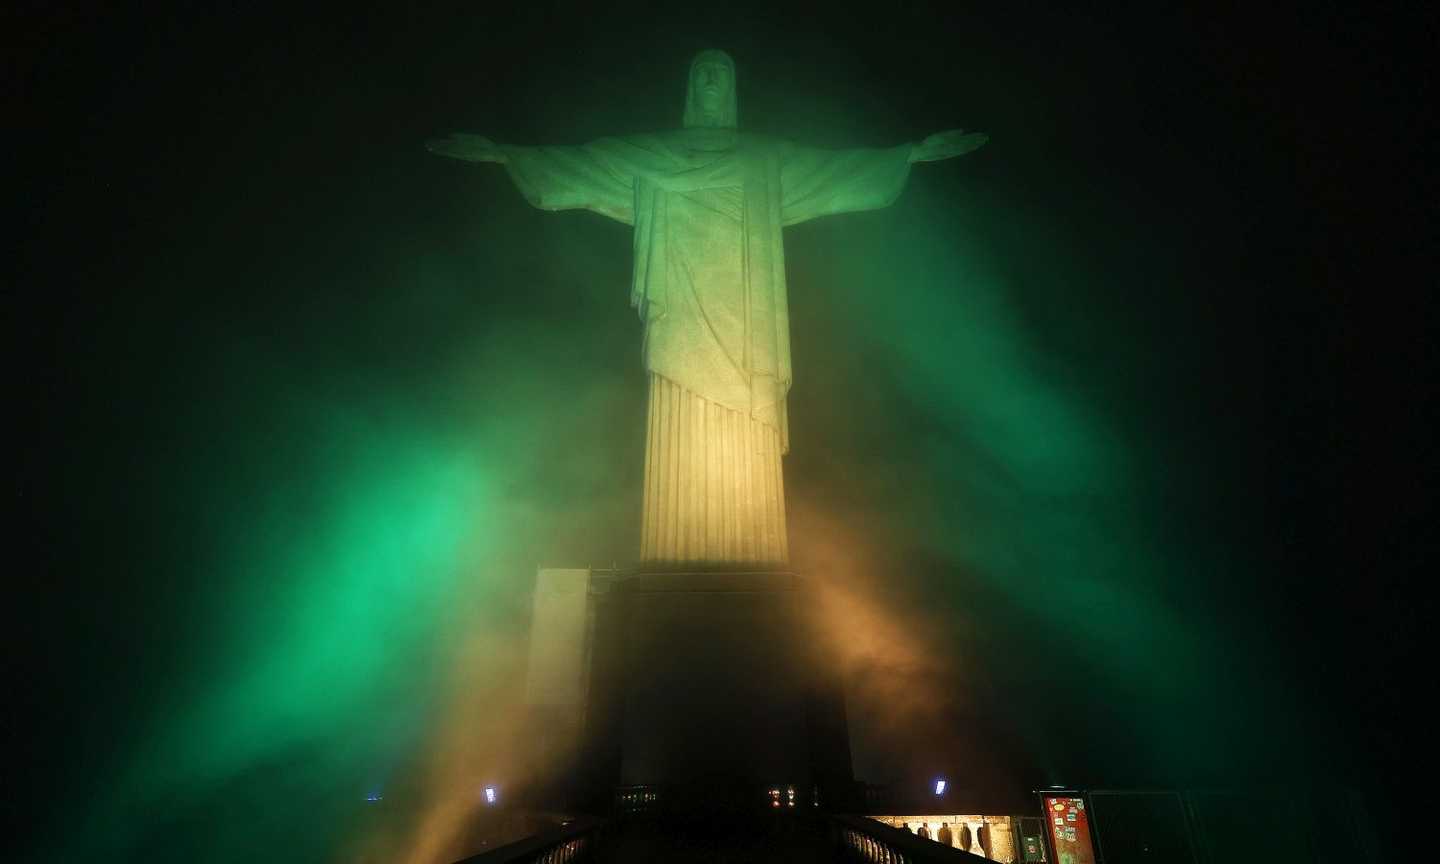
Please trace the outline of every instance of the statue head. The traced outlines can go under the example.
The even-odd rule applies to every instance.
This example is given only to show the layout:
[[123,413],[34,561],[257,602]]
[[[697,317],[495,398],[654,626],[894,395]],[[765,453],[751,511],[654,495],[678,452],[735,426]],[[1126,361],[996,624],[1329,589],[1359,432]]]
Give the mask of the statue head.
[[733,59],[723,51],[710,49],[697,54],[690,65],[683,121],[683,127],[733,128],[737,126],[738,116]]

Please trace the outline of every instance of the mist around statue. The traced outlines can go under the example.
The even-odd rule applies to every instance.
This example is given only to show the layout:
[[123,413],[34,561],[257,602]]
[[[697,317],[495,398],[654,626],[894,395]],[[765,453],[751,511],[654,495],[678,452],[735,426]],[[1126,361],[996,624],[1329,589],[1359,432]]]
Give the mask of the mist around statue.
[[[823,151],[922,144],[939,130],[985,129],[991,142],[958,160],[899,160],[911,174],[893,204],[783,228],[792,371],[783,472],[789,566],[824,576],[823,635],[845,673],[855,776],[876,785],[924,787],[947,764],[956,785],[1281,783],[1367,776],[1372,752],[1353,740],[1395,697],[1383,686],[1409,631],[1382,589],[1340,591],[1328,568],[1353,557],[1341,472],[1354,466],[1332,396],[1351,339],[1330,310],[1339,265],[1313,251],[1345,204],[1402,184],[1302,181],[1349,160],[1348,125],[1316,135],[1309,87],[1279,83],[1272,104],[1266,67],[1216,83],[1212,69],[1266,52],[1221,51],[1155,9],[1121,25],[1054,11],[889,9],[889,24],[776,11],[763,27],[718,6],[635,21],[537,22],[518,9],[459,18],[423,10],[252,18],[196,8],[134,21],[83,17],[31,29],[48,73],[26,77],[26,109],[46,113],[16,140],[33,172],[15,190],[38,237],[20,245],[15,262],[37,308],[17,317],[23,449],[16,498],[31,517],[18,534],[46,566],[23,570],[16,611],[24,715],[37,718],[15,758],[29,818],[22,860],[453,861],[489,786],[504,800],[529,780],[520,763],[530,590],[537,566],[628,567],[642,545],[648,380],[635,289],[634,226],[592,212],[536,210],[501,165],[438,160],[421,146],[461,128],[485,137],[456,147],[562,146],[678,128],[695,51],[720,44],[734,57],[740,131]],[[1327,90],[1363,120],[1376,104]],[[1291,63],[1327,81],[1347,66]],[[1396,143],[1380,174],[1411,157]]]

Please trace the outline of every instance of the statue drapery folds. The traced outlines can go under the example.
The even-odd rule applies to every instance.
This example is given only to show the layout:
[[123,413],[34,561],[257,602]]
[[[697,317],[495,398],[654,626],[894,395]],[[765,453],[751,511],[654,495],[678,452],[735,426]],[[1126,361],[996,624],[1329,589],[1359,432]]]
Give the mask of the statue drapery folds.
[[705,51],[692,61],[681,130],[608,138],[573,146],[507,146],[475,136],[456,136],[430,145],[433,151],[456,158],[502,163],[527,202],[542,210],[586,209],[634,227],[634,270],[629,299],[644,324],[643,357],[650,377],[641,560],[649,564],[784,565],[788,560],[781,456],[790,447],[786,403],[792,379],[782,228],[817,217],[886,207],[898,197],[907,182],[911,163],[955,156],[984,144],[983,136],[942,133],[917,144],[880,149],[826,150],[739,132],[733,61],[723,52]]
[[698,395],[777,428],[788,448],[783,403],[792,381],[788,307],[781,228],[821,216],[887,206],[900,194],[909,172],[909,145],[881,150],[826,151],[769,139],[737,136],[731,150],[697,150],[688,145],[699,130],[604,140],[573,147],[505,147],[508,171],[530,204],[544,210],[585,208],[634,226],[634,273],[629,297],[645,325],[645,367]]

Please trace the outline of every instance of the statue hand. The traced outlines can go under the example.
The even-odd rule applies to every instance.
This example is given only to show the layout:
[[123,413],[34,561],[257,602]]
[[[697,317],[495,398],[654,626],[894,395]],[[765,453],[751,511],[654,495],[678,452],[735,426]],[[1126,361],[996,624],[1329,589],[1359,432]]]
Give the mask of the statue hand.
[[929,136],[919,143],[913,146],[909,159],[911,163],[920,162],[937,161],[963,155],[982,147],[989,139],[986,133],[967,133],[963,130],[957,129],[940,132]]
[[489,139],[479,135],[468,133],[453,133],[443,138],[432,139],[426,142],[426,149],[433,154],[463,161],[504,163],[506,159],[504,153]]

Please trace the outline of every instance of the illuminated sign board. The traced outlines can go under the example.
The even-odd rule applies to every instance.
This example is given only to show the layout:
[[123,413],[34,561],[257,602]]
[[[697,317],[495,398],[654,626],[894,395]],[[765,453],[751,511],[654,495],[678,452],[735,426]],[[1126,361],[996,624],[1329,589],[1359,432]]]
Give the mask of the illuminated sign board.
[[1055,864],[1095,864],[1095,860],[1084,798],[1075,797],[1044,797],[1045,817],[1055,853]]

